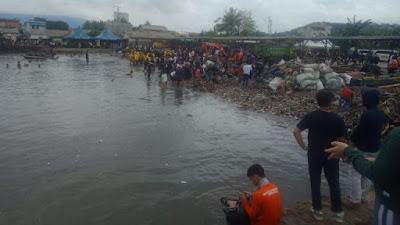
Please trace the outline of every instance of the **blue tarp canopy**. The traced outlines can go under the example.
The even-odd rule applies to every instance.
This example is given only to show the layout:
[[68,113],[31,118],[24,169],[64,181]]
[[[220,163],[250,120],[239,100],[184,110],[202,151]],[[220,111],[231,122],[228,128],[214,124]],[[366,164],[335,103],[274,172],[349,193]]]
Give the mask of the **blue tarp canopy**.
[[73,34],[70,35],[65,38],[66,39],[70,39],[83,40],[81,39],[88,40],[92,39],[94,38],[90,36],[84,31],[79,27],[78,27]]
[[97,40],[101,40],[116,41],[122,41],[123,39],[113,34],[110,30],[106,29],[104,29],[101,33],[101,34],[94,38]]
[[35,21],[31,21],[30,24],[32,26],[46,26],[46,23],[44,22]]

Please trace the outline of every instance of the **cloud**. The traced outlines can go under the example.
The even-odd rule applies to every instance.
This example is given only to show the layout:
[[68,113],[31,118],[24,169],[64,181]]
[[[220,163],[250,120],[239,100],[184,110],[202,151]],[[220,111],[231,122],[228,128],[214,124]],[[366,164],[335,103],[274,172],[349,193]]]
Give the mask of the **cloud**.
[[131,22],[135,25],[141,24],[148,20],[155,24],[165,25],[170,29],[180,31],[195,31],[208,30],[214,26],[214,20],[224,14],[224,10],[232,7],[251,12],[260,30],[267,31],[268,17],[273,20],[272,28],[273,32],[285,31],[314,22],[346,22],[348,17],[357,15],[357,19],[370,19],[374,22],[381,23],[400,23],[400,19],[397,15],[396,7],[393,7],[393,2],[388,0],[375,1],[369,0],[360,1],[348,0],[305,0],[301,1],[293,0],[282,1],[278,0],[249,0],[245,1],[239,0],[145,0],[119,0],[115,1],[107,0],[55,0],[51,1],[43,0],[30,1],[20,0],[1,0],[0,9],[5,12],[45,15],[59,15],[79,17],[86,19],[107,20],[112,18],[117,5],[121,6],[120,11],[129,13]]

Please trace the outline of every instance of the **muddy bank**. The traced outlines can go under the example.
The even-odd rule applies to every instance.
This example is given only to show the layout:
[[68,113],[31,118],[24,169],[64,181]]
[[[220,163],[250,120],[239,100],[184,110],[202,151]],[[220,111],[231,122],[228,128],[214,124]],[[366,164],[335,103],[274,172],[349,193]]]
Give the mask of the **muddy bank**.
[[[283,215],[283,219],[280,225],[335,225],[340,224],[333,220],[332,212],[330,210],[330,201],[328,197],[322,196],[322,201],[324,216],[324,221],[317,221],[312,215],[310,209],[312,205],[311,201],[305,202],[297,202],[295,206],[289,209],[284,209]],[[343,224],[346,225],[371,225],[373,221],[373,208],[375,199],[375,195],[374,191],[371,191],[368,196],[368,200],[366,203],[362,204],[360,208],[354,209],[348,207],[348,198],[343,198],[343,210],[345,214]]]
[[[205,81],[195,81],[189,86],[198,91],[212,93],[222,98],[226,101],[234,104],[243,109],[249,110],[292,118],[298,120],[311,111],[317,109],[317,104],[315,98],[317,90],[294,90],[288,87],[283,87],[274,92],[266,83],[262,84],[251,81],[246,89],[235,79],[220,80],[217,84]],[[400,126],[400,91],[399,87],[390,87],[388,88],[378,88],[381,94],[381,98],[380,109],[385,113],[385,118],[384,135],[391,128],[395,126]],[[357,126],[359,119],[365,109],[362,104],[361,92],[367,87],[353,87],[354,91],[354,101],[351,109],[348,113],[342,108],[338,108],[338,101],[336,101],[334,111],[340,115],[345,120],[346,124],[349,128],[349,133]],[[340,96],[340,89],[334,92],[338,100]]]

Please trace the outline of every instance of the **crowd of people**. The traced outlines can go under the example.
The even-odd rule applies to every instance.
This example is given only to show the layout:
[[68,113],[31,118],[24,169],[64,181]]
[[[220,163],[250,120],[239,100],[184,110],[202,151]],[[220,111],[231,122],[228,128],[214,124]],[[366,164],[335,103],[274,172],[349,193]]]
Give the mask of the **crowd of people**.
[[[352,167],[349,172],[351,181],[351,191],[349,201],[345,204],[351,208],[357,209],[365,200],[371,186],[369,180],[373,182],[376,192],[376,198],[374,224],[392,225],[400,224],[400,168],[395,159],[400,155],[400,128],[395,128],[382,143],[381,138],[384,117],[378,106],[380,99],[379,91],[375,89],[367,89],[362,94],[363,104],[367,110],[361,115],[358,125],[350,137],[347,137],[347,132],[344,120],[332,111],[334,106],[334,93],[325,90],[319,91],[315,97],[320,108],[308,114],[299,122],[294,131],[295,138],[301,148],[308,153],[308,165],[311,188],[312,204],[310,211],[316,220],[321,221],[325,219],[321,198],[321,174],[323,169],[330,189],[331,207],[335,222],[343,223],[345,214],[342,205],[342,197],[339,179],[339,158],[343,158],[346,162],[351,163]],[[144,71],[149,71],[149,75],[153,68],[158,67],[161,75],[161,81],[164,89],[168,80],[174,81],[178,86],[183,81],[204,79],[213,83],[223,82],[224,79],[235,78],[246,88],[250,79],[258,77],[276,63],[276,59],[256,56],[250,49],[238,47],[227,47],[222,49],[217,46],[207,47],[185,48],[180,47],[176,50],[159,50],[149,48],[147,52],[139,49],[132,50],[129,55],[131,66],[144,64]],[[255,164],[248,169],[247,175],[258,190],[253,193],[239,191],[237,199],[220,198],[229,225],[278,225],[282,218],[282,210],[281,195],[278,186],[268,181],[264,169],[261,165]],[[344,104],[345,110],[349,110],[352,104],[354,92],[349,88],[344,88],[341,94],[340,107]],[[376,56],[372,54],[360,60],[361,64],[366,65],[377,62]],[[308,145],[303,139],[301,134],[304,130],[308,130]],[[328,63],[337,63],[337,58],[332,57]],[[398,59],[392,55],[389,64]]]
[[[344,65],[352,65],[357,64],[362,66],[361,72],[368,72],[368,74],[375,74],[374,70],[378,71],[376,75],[381,74],[381,68],[376,64],[380,62],[376,54],[360,55],[354,55],[343,52],[337,52],[332,50],[328,52],[320,51],[304,52],[296,51],[290,56],[282,57],[264,56],[256,53],[251,45],[239,45],[235,44],[222,46],[216,43],[203,43],[200,45],[193,45],[189,47],[178,46],[172,50],[170,48],[166,49],[156,48],[153,46],[136,47],[132,46],[124,51],[124,55],[128,58],[132,67],[135,66],[144,65],[144,71],[149,74],[157,68],[161,75],[166,74],[168,80],[179,85],[183,82],[191,80],[194,82],[201,80],[205,80],[215,84],[223,82],[227,79],[235,79],[245,87],[247,87],[250,81],[262,83],[270,78],[274,78],[276,70],[280,69],[276,66],[283,57],[286,60],[292,60],[295,66],[301,55],[304,63],[311,59],[313,63],[323,63],[332,67]],[[389,74],[395,72],[398,67],[398,60],[397,55],[393,54],[390,58],[388,65]]]

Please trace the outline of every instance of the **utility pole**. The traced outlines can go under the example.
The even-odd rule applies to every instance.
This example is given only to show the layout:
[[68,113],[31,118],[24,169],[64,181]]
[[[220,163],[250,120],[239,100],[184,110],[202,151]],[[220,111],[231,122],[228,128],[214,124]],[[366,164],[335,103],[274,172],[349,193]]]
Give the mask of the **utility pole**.
[[272,34],[272,20],[269,16],[268,18],[268,33],[271,34]]

